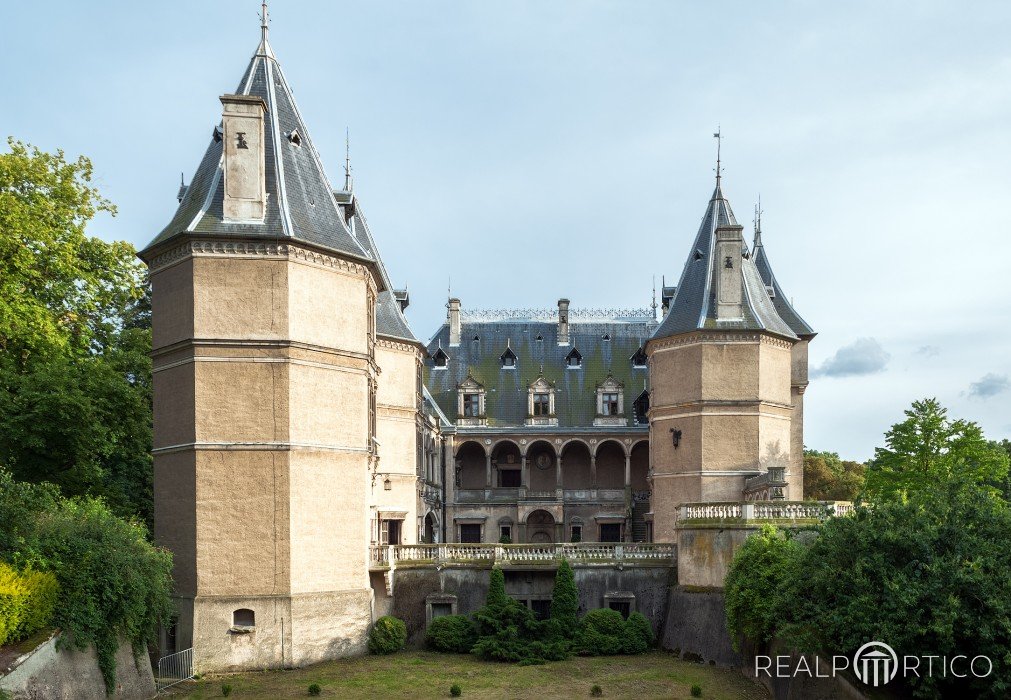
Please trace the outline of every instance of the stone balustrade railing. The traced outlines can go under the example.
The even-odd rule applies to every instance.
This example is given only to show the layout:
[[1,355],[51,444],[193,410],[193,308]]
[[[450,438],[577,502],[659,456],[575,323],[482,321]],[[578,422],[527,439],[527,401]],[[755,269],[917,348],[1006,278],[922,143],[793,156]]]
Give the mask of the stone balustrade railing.
[[572,564],[621,564],[674,565],[676,548],[674,544],[639,543],[561,543],[557,544],[525,544],[513,545],[491,544],[439,544],[376,546],[370,547],[370,564],[373,569],[413,566],[457,564],[486,565],[490,564],[519,565],[535,563],[551,565],[565,559]]
[[714,521],[752,523],[787,521],[820,521],[832,516],[847,515],[853,511],[852,503],[844,501],[805,501],[801,502],[779,501],[752,501],[750,502],[719,502],[682,504],[678,510],[678,526],[686,526],[709,523]]

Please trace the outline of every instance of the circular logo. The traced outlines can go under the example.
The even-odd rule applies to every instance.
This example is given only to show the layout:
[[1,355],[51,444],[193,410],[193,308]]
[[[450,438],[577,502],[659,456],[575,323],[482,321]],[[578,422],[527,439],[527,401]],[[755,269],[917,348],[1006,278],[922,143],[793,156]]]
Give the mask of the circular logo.
[[853,669],[857,677],[864,683],[875,687],[886,684],[896,676],[899,664],[897,654],[888,644],[872,641],[865,644],[858,649],[854,656],[853,663]]
[[543,470],[547,469],[551,466],[552,462],[551,456],[547,452],[542,452],[535,458],[535,463],[538,468]]

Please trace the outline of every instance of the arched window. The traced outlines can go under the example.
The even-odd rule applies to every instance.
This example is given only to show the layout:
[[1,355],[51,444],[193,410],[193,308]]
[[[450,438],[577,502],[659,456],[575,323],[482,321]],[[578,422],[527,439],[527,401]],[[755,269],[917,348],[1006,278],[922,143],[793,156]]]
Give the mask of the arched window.
[[235,627],[255,627],[255,614],[253,610],[242,608],[244,609],[238,609],[233,612],[233,616],[232,625]]

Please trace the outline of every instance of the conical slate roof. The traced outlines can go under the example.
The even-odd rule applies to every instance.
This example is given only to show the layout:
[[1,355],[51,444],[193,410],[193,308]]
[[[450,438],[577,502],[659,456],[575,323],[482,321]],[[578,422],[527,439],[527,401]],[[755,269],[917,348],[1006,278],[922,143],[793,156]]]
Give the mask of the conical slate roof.
[[790,338],[798,337],[778,314],[766,291],[760,275],[750,255],[741,258],[744,311],[742,320],[716,323],[716,280],[719,273],[716,258],[716,230],[721,227],[738,225],[729,202],[724,195],[719,178],[685,265],[668,312],[652,337],[661,338],[706,329],[735,330],[763,330]]
[[779,316],[786,322],[796,335],[802,338],[810,338],[817,334],[810,326],[795,310],[776,279],[770,264],[762,241],[760,221],[757,226],[752,254],[752,258],[765,286],[773,291],[772,302]]
[[223,144],[216,130],[172,220],[149,245],[149,249],[184,233],[200,235],[301,241],[350,257],[370,262],[376,261],[359,239],[355,237],[343,217],[316,150],[279,65],[264,35],[236,90],[236,94],[261,97],[266,105],[265,144],[267,206],[263,223],[226,223],[223,216]]

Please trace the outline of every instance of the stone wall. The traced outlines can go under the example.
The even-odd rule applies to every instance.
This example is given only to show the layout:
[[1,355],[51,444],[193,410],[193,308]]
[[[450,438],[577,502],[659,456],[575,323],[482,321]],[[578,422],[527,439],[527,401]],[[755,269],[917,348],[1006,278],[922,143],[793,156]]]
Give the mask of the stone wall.
[[0,688],[17,700],[24,698],[45,698],[49,700],[104,700],[109,697],[131,700],[151,698],[155,696],[155,685],[150,662],[146,654],[135,659],[130,643],[122,644],[116,654],[116,686],[113,695],[107,695],[94,647],[81,651],[73,649],[57,649],[57,636],[55,635],[18,661],[14,669],[0,678]]
[[733,649],[732,643],[726,628],[724,598],[722,590],[704,590],[677,586],[670,589],[666,620],[661,637],[661,646],[683,659],[704,663],[713,663],[726,666],[744,666],[745,658]]

